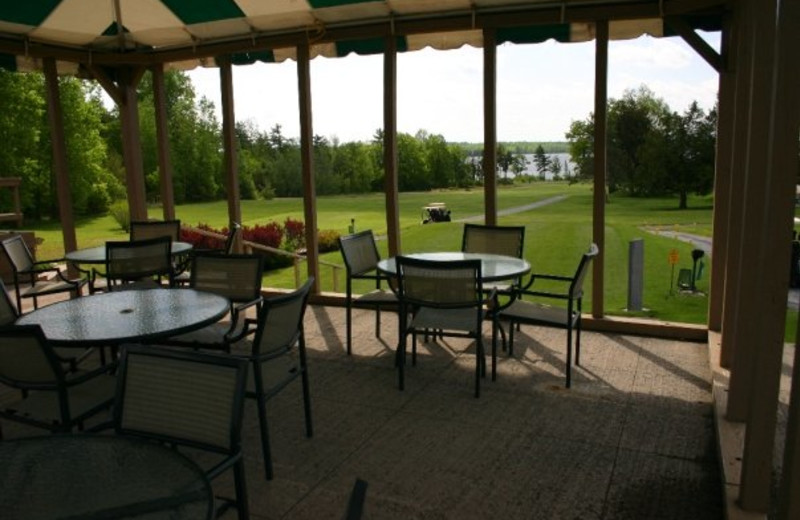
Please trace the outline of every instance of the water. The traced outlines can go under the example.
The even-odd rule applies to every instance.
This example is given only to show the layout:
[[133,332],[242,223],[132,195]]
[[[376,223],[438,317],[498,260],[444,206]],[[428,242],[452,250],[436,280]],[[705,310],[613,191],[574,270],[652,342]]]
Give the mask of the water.
[[[554,154],[544,154],[550,160],[558,160],[561,165],[561,171],[559,175],[563,178],[567,173],[564,165],[566,160],[569,171],[568,175],[574,175],[575,165],[570,159],[569,153],[556,153]],[[523,154],[526,161],[526,168],[522,174],[538,177],[538,173],[534,162],[534,154]],[[506,173],[498,169],[498,178],[511,178],[515,177],[514,172],[510,170]],[[553,180],[553,174],[548,171],[545,175],[546,180]],[[467,159],[475,162],[479,161],[481,157],[472,157]]]

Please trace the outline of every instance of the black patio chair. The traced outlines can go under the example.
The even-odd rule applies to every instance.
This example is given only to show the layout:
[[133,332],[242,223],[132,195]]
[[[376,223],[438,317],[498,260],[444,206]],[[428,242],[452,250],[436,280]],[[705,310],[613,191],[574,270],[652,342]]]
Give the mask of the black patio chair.
[[[4,327],[13,326],[16,321],[19,317],[19,312],[9,296],[4,283],[0,279],[0,327]],[[53,347],[53,351],[62,363],[66,364],[70,371],[75,371],[78,364],[89,356],[93,352],[93,348],[86,348],[82,352],[78,349],[66,347]]]
[[266,403],[293,381],[300,378],[302,386],[306,436],[310,438],[313,434],[310,396],[303,322],[309,293],[315,279],[311,276],[303,286],[291,293],[270,298],[265,298],[259,311],[257,330],[249,354],[243,357],[251,363],[253,376],[248,385],[247,397],[256,400],[257,404],[265,472],[267,480],[273,479],[273,470],[266,410]]
[[[509,306],[499,312],[499,319],[510,321],[509,351],[513,356],[514,324],[554,326],[567,329],[566,348],[566,388],[571,387],[572,341],[573,330],[575,330],[575,364],[580,365],[580,343],[582,311],[583,283],[593,259],[600,252],[595,244],[591,244],[589,250],[583,254],[573,276],[566,276],[532,273],[529,281],[520,292],[523,296],[565,301],[567,308],[554,306],[535,301],[517,299]],[[547,280],[566,285],[565,290],[560,292],[530,290],[537,280]]]
[[[397,256],[398,296],[400,303],[400,336],[396,359],[400,389],[404,390],[404,376],[407,336],[412,334],[412,365],[416,364],[417,334],[437,330],[440,336],[465,337],[474,339],[476,344],[475,397],[480,397],[480,378],[485,375],[485,361],[482,334],[482,320],[490,315],[486,309],[493,306],[496,299],[493,291],[484,299],[481,284],[481,260],[433,261]],[[492,379],[496,379],[496,327],[493,319],[492,336]]]
[[[397,298],[395,294],[388,286],[391,279],[377,271],[377,265],[380,260],[372,230],[367,230],[339,238],[340,247],[345,264],[346,271],[346,347],[348,356],[352,351],[352,306],[374,308],[376,312],[376,324],[375,333],[376,337],[380,337],[381,309],[387,306],[397,306]],[[369,280],[374,282],[375,289],[363,294],[353,295],[353,280]],[[386,290],[381,286],[384,281],[388,284]]]
[[106,242],[106,256],[105,273],[100,273],[107,281],[109,290],[120,290],[143,289],[159,287],[164,279],[169,287],[174,286],[174,272],[171,257],[171,247],[172,239],[166,235],[153,238],[131,241],[112,241]]
[[179,241],[180,237],[180,232],[181,220],[167,220],[161,221],[157,220],[139,221],[130,221],[130,240],[134,241],[150,239],[165,236],[171,237],[172,241]]
[[233,254],[237,236],[241,234],[242,228],[240,224],[232,222],[229,228],[224,245],[221,249],[201,249],[195,248],[191,250],[188,256],[189,259],[186,265],[182,265],[175,275],[175,281],[176,285],[187,285],[191,283],[191,265],[193,257],[199,255],[204,255],[210,253],[215,253],[228,255]]
[[[55,259],[35,261],[22,236],[16,235],[2,241],[2,246],[8,258],[13,271],[13,278],[16,295],[17,308],[22,310],[22,298],[32,298],[34,309],[38,308],[38,298],[42,296],[68,292],[77,297],[81,295],[81,290],[88,280],[82,278],[74,279],[67,278],[60,268],[53,266],[54,263],[62,262],[64,259]],[[52,279],[45,280],[43,276],[49,273],[54,275]]]
[[149,439],[173,445],[197,449],[219,455],[221,460],[205,472],[211,481],[232,467],[236,497],[235,501],[224,498],[220,514],[229,506],[236,505],[239,520],[249,519],[249,514],[244,463],[241,441],[244,399],[248,366],[247,361],[230,356],[166,349],[149,346],[128,346],[122,350],[114,409],[113,426],[117,434]]
[[210,292],[224,296],[230,300],[231,304],[228,325],[222,322],[164,340],[159,340],[160,344],[173,346],[230,351],[231,345],[256,332],[257,319],[246,316],[247,310],[253,308],[257,309],[263,299],[261,293],[263,266],[263,258],[259,255],[228,255],[208,253],[194,255],[192,262],[190,287],[201,291]]
[[4,402],[0,408],[0,417],[54,432],[70,432],[75,426],[82,430],[84,421],[109,408],[113,402],[115,379],[112,374],[115,364],[109,364],[91,371],[76,370],[67,372],[41,329],[38,325],[0,327],[0,382],[21,391],[21,398],[8,402]]

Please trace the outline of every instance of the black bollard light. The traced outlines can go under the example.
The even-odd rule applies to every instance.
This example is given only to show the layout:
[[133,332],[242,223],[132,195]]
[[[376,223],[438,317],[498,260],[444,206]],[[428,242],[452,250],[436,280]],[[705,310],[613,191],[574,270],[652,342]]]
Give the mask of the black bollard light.
[[692,275],[691,286],[691,291],[696,291],[696,285],[695,285],[697,273],[697,266],[698,262],[704,255],[704,251],[700,249],[693,249],[691,254],[693,261]]

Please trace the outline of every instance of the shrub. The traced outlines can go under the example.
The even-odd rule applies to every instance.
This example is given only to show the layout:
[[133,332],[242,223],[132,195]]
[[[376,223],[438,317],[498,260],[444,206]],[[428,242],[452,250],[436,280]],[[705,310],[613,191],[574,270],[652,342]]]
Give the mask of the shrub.
[[321,253],[339,250],[339,243],[340,233],[335,230],[328,229],[319,231],[318,236],[318,246],[320,254]]
[[119,200],[110,205],[109,213],[126,233],[130,231],[130,214],[127,201],[123,200]]
[[[195,231],[182,228],[180,234],[181,241],[191,243],[195,249],[222,249],[225,244],[225,240],[206,236]],[[227,227],[220,230],[213,228],[206,224],[201,223],[196,226],[199,229],[206,231],[218,233],[226,236],[228,232]]]
[[291,219],[290,217],[287,217],[284,223],[285,243],[285,247],[288,251],[293,252],[305,247],[305,226],[303,221]]
[[[279,224],[270,221],[269,223],[256,225],[252,227],[244,226],[242,232],[243,239],[248,241],[278,249],[283,241],[283,231]],[[264,265],[266,270],[289,266],[294,261],[291,257],[263,251],[256,251],[264,256]]]

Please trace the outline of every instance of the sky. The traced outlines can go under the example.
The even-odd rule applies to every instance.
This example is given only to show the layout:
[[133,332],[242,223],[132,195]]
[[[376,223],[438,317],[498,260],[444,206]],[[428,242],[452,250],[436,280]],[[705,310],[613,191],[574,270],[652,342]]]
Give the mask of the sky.
[[[550,41],[533,45],[503,44],[497,51],[497,132],[499,141],[563,141],[572,121],[586,119],[593,110],[594,84],[594,43],[559,43]],[[443,135],[448,142],[483,142],[482,50],[466,46],[456,50],[440,51],[429,49],[398,54],[397,123],[399,132],[414,134],[420,130]],[[679,37],[661,38],[643,37],[635,40],[609,42],[608,97],[617,99],[627,90],[646,85],[674,111],[683,112],[694,100],[707,111],[717,99],[718,74]],[[313,133],[342,142],[368,141],[382,125],[382,55],[360,56],[352,54],[343,58],[315,58],[311,62]],[[296,62],[284,62],[233,67],[234,107],[237,121],[248,120],[264,132],[279,123],[286,137],[299,137],[299,119]],[[199,68],[189,72],[197,93],[214,101],[221,122],[219,76],[217,68],[205,69]],[[716,49],[720,48],[718,34],[701,34]]]

